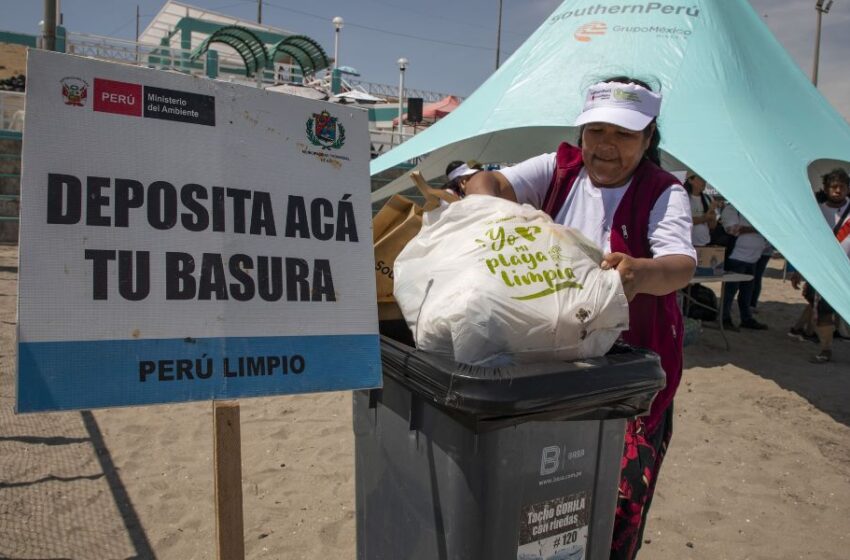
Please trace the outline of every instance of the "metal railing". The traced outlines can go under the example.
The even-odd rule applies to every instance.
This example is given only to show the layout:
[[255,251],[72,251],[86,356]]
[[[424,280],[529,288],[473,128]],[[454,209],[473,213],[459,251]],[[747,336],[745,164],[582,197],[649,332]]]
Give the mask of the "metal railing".
[[157,46],[121,39],[91,34],[71,32],[67,34],[66,49],[68,53],[110,61],[171,70],[200,75],[206,75],[206,59],[190,60],[191,50],[167,46]]
[[25,115],[25,94],[22,92],[0,91],[0,130],[22,132]]
[[[353,87],[357,87],[371,94],[387,97],[397,98],[399,93],[398,86],[383,84],[351,79],[346,79],[347,83]],[[450,94],[418,89],[405,88],[404,93],[405,97],[419,97],[428,102],[433,102],[441,100]],[[465,99],[456,95],[461,100]]]

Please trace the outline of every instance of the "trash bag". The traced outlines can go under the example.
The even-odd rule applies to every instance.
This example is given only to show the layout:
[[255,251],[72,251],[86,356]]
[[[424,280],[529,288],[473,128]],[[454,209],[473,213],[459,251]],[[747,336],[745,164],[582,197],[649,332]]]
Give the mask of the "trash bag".
[[391,197],[373,218],[373,239],[376,275],[376,284],[379,320],[384,321],[402,320],[402,316],[393,296],[393,267],[395,259],[407,243],[418,234],[421,227],[423,210],[430,210],[438,206],[459,200],[456,195],[446,193],[428,186],[417,171],[410,174],[426,200],[424,208],[409,199],[397,194]]
[[411,330],[418,348],[449,356],[461,363],[491,367],[556,360],[571,360],[604,355],[628,325],[628,305],[618,271],[601,269],[602,252],[576,230],[554,223],[548,215],[531,207],[484,195],[471,195],[460,201],[424,213],[422,229],[396,257],[394,269],[394,295]]

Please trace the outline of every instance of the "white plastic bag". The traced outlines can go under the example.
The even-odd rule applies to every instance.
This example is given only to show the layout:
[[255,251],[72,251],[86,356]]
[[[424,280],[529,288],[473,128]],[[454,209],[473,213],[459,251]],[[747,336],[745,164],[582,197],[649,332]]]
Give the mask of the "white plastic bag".
[[578,231],[554,223],[548,215],[531,207],[484,195],[471,195],[458,202],[424,213],[422,230],[399,254],[394,265],[394,294],[419,348],[452,356],[459,362],[490,367],[555,360],[572,360],[603,355],[609,350],[622,331],[628,329],[628,303],[617,271],[601,269],[602,252]]

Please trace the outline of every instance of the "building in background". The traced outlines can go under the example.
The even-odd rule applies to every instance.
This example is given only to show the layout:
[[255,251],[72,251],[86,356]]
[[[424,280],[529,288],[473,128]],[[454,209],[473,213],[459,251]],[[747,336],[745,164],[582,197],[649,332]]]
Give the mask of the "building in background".
[[[438,112],[413,126],[405,124],[403,139],[398,135],[399,93],[398,86],[363,81],[356,69],[346,66],[333,69],[333,61],[319,42],[303,34],[238,18],[173,0],[168,0],[140,34],[138,41],[70,31],[60,25],[56,29],[56,51],[119,63],[180,72],[285,93],[361,107],[369,112],[372,158],[429,126],[463,100],[452,96],[447,111]],[[20,158],[25,111],[26,49],[40,47],[39,35],[0,31],[0,242],[16,242],[20,187]],[[407,110],[406,99],[415,98],[438,105],[449,96],[443,93],[405,88],[403,108]],[[387,177],[379,176],[373,182],[373,189],[385,184]],[[390,175],[404,172],[404,166]]]

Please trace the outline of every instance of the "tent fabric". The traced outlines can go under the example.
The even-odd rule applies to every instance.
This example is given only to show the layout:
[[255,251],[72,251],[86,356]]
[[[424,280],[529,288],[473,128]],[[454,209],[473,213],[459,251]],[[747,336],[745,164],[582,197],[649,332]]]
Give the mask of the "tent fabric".
[[362,91],[353,90],[341,93],[334,96],[335,99],[343,99],[361,102],[373,103],[382,102],[386,102],[385,98],[376,96]]
[[[437,120],[446,116],[456,109],[461,105],[461,99],[455,96],[449,95],[438,101],[423,105],[422,116],[424,120]],[[394,125],[398,125],[398,117],[392,120]],[[407,113],[404,113],[403,116],[406,121]]]
[[327,100],[328,96],[326,92],[309,86],[305,86],[301,84],[294,84],[288,83],[286,84],[280,84],[273,86],[266,87],[265,90],[268,91],[282,93],[318,100]]
[[850,264],[816,206],[808,176],[810,163],[831,160],[847,165],[850,160],[850,127],[811,84],[746,0],[668,0],[656,3],[619,0],[565,0],[538,29],[483,85],[449,116],[370,163],[373,174],[426,154],[427,180],[440,175],[450,160],[474,158],[485,162],[518,161],[531,154],[524,148],[526,139],[552,152],[560,139],[576,138],[573,122],[582,109],[585,88],[606,77],[629,75],[647,81],[664,94],[659,125],[664,153],[701,175],[731,201],[845,318],[850,318]]

